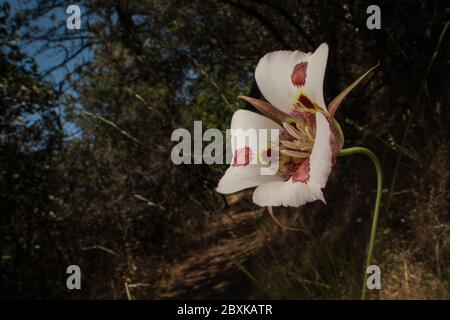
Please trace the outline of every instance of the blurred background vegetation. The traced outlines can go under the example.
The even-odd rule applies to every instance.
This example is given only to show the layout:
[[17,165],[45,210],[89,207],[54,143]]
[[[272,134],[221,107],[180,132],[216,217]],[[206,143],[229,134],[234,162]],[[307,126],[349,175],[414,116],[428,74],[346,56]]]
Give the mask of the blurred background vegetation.
[[[448,1],[376,1],[381,9],[382,30],[368,30],[366,25],[368,1],[261,0],[77,1],[82,11],[80,31],[65,28],[67,1],[53,0],[45,1],[1,1],[0,12],[0,298],[128,299],[189,298],[254,298],[351,299],[359,297],[375,192],[375,173],[369,160],[358,157],[339,159],[324,192],[329,204],[313,203],[298,209],[276,209],[276,214],[283,223],[305,229],[306,233],[280,229],[265,212],[251,203],[251,191],[225,198],[213,190],[227,166],[173,165],[170,159],[172,130],[181,127],[192,129],[194,120],[203,120],[203,128],[228,128],[232,113],[240,108],[249,108],[235,98],[240,94],[260,97],[253,75],[258,59],[268,52],[281,49],[311,51],[324,41],[331,46],[324,87],[327,102],[366,70],[380,61],[380,67],[346,98],[337,116],[346,137],[346,146],[368,146],[381,158],[385,172],[385,186],[375,261],[382,269],[382,290],[370,293],[370,298],[395,299],[449,299],[450,280],[449,151],[449,72]],[[82,290],[66,290],[66,268],[73,263],[82,269]]]

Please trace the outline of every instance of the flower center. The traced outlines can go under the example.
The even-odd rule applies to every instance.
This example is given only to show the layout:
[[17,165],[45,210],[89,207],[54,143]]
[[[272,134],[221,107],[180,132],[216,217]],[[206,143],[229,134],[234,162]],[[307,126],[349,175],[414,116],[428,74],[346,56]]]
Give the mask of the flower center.
[[290,122],[282,122],[284,129],[281,133],[280,138],[280,165],[279,176],[286,180],[292,179],[293,182],[307,182],[309,178],[310,166],[310,157],[314,143],[316,132],[316,112],[321,112],[320,107],[306,95],[300,92],[294,104],[294,108],[291,114],[292,117]]

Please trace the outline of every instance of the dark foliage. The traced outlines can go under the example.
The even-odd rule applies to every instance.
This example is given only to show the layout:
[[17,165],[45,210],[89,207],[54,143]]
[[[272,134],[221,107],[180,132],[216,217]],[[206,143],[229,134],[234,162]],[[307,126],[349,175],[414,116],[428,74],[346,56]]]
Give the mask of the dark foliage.
[[[224,210],[227,201],[213,190],[225,167],[202,165],[173,165],[170,159],[172,130],[181,127],[192,129],[193,120],[202,120],[204,128],[228,128],[233,111],[246,107],[235,99],[240,93],[260,97],[252,74],[259,58],[269,51],[284,49],[311,51],[324,41],[330,45],[330,52],[325,81],[325,100],[329,101],[357,77],[379,61],[381,67],[347,97],[336,117],[344,130],[347,146],[364,145],[375,151],[383,162],[386,180],[381,234],[385,249],[377,251],[377,261],[395,264],[399,252],[408,252],[407,259],[424,262],[448,289],[450,271],[447,233],[439,231],[432,240],[419,237],[418,227],[423,223],[431,234],[438,224],[448,231],[449,181],[448,177],[449,105],[449,45],[444,1],[378,1],[382,14],[382,30],[367,30],[366,25],[368,3],[361,1],[275,1],[231,0],[209,1],[78,1],[83,10],[81,31],[72,31],[57,23],[53,26],[38,21],[56,8],[67,8],[64,0],[38,1],[12,17],[8,5],[3,5],[0,17],[0,296],[10,298],[126,298],[129,285],[137,298],[160,298],[171,266],[186,256],[198,245],[195,241]],[[259,252],[249,269],[261,283],[276,282],[272,291],[254,287],[248,297],[355,298],[358,294],[370,220],[368,216],[373,200],[374,177],[372,166],[363,158],[340,160],[326,190],[328,207],[313,204],[304,208],[302,223],[312,230],[310,238],[294,234],[276,233],[270,248]],[[50,72],[39,72],[34,60],[20,50],[25,43],[34,43],[45,52],[64,57]],[[85,287],[79,293],[68,292],[65,285],[67,267],[72,263],[82,267]],[[290,272],[318,282],[329,283],[333,288],[300,285],[285,275]],[[43,79],[53,70],[64,70],[65,80],[56,84]],[[299,251],[299,242],[303,252],[292,259],[292,250]],[[64,129],[67,122],[76,129]],[[414,246],[420,253],[409,254]]]

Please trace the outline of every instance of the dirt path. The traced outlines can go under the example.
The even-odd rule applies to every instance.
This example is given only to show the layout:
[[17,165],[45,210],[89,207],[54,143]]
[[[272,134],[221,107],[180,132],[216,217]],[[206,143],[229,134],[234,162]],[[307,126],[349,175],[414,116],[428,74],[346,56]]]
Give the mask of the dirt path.
[[251,254],[258,250],[264,243],[261,232],[257,232],[258,226],[257,217],[263,214],[262,210],[242,212],[231,209],[219,216],[215,222],[209,225],[199,240],[198,249],[191,252],[188,258],[171,267],[168,273],[170,277],[166,284],[167,291],[163,293],[162,298],[169,299],[194,299],[207,298],[211,299],[228,298],[243,298],[251,282],[237,265],[247,266],[251,258]]

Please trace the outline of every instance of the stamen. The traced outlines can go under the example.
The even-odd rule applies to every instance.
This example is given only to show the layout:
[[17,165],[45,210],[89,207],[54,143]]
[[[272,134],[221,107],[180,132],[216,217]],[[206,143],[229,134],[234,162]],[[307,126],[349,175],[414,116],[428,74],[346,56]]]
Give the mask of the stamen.
[[305,126],[306,133],[308,137],[312,140],[314,140],[314,138],[311,132],[310,131],[308,126]]
[[[281,145],[287,147],[287,148],[302,151],[311,151],[311,150],[313,146],[313,141],[309,142],[303,141],[305,140],[303,137],[302,141],[298,140],[291,141],[283,140],[280,141]],[[276,146],[272,145],[272,148],[276,148],[277,150],[279,149],[278,146]]]
[[288,156],[296,158],[306,158],[310,156],[310,154],[305,152],[301,152],[285,149],[284,149],[280,151],[280,152]]
[[291,135],[295,138],[299,140],[303,140],[303,138],[300,132],[294,128],[291,124],[284,122],[283,121],[283,126],[286,130]]
[[313,142],[299,142],[300,149],[303,151],[311,151],[311,150],[313,146]]
[[300,149],[300,147],[298,143],[298,141],[294,142],[288,141],[280,141],[282,145],[283,145],[289,148],[294,149]]
[[304,131],[305,124],[296,123],[296,127],[301,133],[305,134],[305,129]]

